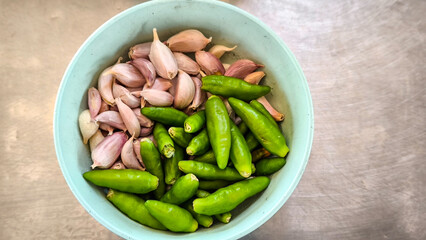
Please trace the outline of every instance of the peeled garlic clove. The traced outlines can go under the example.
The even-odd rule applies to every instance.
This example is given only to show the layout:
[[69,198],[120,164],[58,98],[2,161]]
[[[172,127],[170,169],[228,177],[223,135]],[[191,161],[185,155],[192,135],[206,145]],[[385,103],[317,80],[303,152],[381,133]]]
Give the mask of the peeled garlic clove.
[[126,169],[126,167],[121,160],[119,160],[115,162],[109,169]]
[[150,135],[151,134],[152,134],[154,126],[154,125],[150,127],[141,127],[140,137],[145,137]]
[[138,120],[135,114],[131,108],[122,102],[121,98],[116,98],[115,101],[119,111],[119,113],[127,129],[132,136],[138,137],[140,133],[140,125]]
[[214,55],[219,59],[222,57],[225,52],[233,51],[236,47],[237,49],[237,45],[236,45],[233,47],[227,47],[223,45],[214,45],[214,46],[210,48],[208,52],[212,53]]
[[152,86],[147,86],[147,84],[146,83],[143,89],[154,89],[162,91],[166,91],[172,87],[172,82],[169,80],[162,78],[156,78]]
[[101,131],[99,130],[97,130],[95,134],[89,139],[89,145],[92,152],[98,144],[104,139],[104,137]]
[[121,130],[126,131],[127,129],[119,113],[115,111],[106,111],[104,112],[99,114],[94,120],[97,122],[105,123],[106,124],[112,127],[117,128]]
[[143,98],[152,105],[154,106],[161,107],[170,106],[173,102],[173,96],[169,93],[165,91],[156,90],[154,89],[148,89],[141,91],[141,93],[140,93]]
[[200,68],[198,64],[196,62],[186,55],[180,52],[173,52],[174,55],[177,62],[178,66],[179,69],[184,71],[189,74],[194,75],[198,74],[200,70]]
[[114,130],[114,127],[111,126],[105,123],[100,123],[99,126],[99,128],[103,130],[108,132],[108,135],[112,135]]
[[148,59],[148,56],[150,52],[151,46],[151,42],[148,42],[144,43],[138,44],[130,48],[129,52],[128,54],[130,59],[144,58]]
[[98,90],[96,88],[92,87],[93,88],[89,88],[88,93],[88,105],[90,113],[92,119],[99,113],[101,106],[102,100]]
[[253,72],[258,68],[263,66],[264,65],[257,64],[250,60],[246,59],[240,59],[242,60],[238,60],[231,65],[224,75],[227,76],[243,79],[249,74]]
[[189,75],[180,69],[179,72],[177,79],[175,88],[174,105],[175,108],[182,109],[186,107],[190,104],[193,99],[195,95],[195,86],[193,81]]
[[141,165],[140,165],[133,148],[133,141],[134,137],[132,136],[124,145],[121,151],[121,159],[123,163],[127,168],[131,169],[144,170]]
[[104,140],[98,144],[92,152],[91,156],[93,163],[91,167],[94,168],[96,167],[104,169],[110,168],[120,155],[122,148],[127,141],[127,137],[125,133],[121,132],[117,132],[113,134],[104,138]]
[[258,72],[254,72],[247,75],[244,79],[244,81],[248,82],[249,83],[257,85],[265,75],[266,74],[262,71],[256,71]]
[[158,37],[157,31],[154,27],[153,32],[154,40],[153,40],[150,51],[149,58],[151,62],[154,66],[156,70],[158,75],[166,79],[172,79],[177,75],[178,67],[176,60],[173,54],[169,48],[161,42]]
[[99,127],[99,126],[96,122],[92,121],[91,117],[90,112],[89,110],[85,110],[79,114],[79,125],[81,133],[83,137],[83,140],[84,144],[87,144],[88,140],[95,134]]
[[271,115],[274,119],[276,121],[283,121],[285,117],[284,114],[283,114],[279,112],[274,108],[270,105],[269,101],[263,96],[263,97],[258,98],[257,101],[261,103]]
[[137,97],[131,94],[130,94],[129,90],[122,86],[114,82],[113,87],[113,96],[116,98],[121,98],[122,101],[131,108],[134,108],[140,106],[140,99]]
[[211,42],[212,38],[206,38],[200,31],[193,29],[189,29],[180,32],[174,35],[167,40],[167,43],[169,47],[172,51],[181,52],[194,52],[199,51],[205,48],[206,45]]
[[145,164],[144,166],[143,160],[140,153],[140,142],[141,138],[137,139],[136,138],[133,142],[133,149],[139,162],[144,169],[145,169]]
[[105,73],[108,74],[113,74],[117,80],[121,82],[124,85],[128,87],[142,87],[145,83],[145,79],[139,71],[139,70],[132,65],[127,63],[117,63],[110,69],[111,70]]
[[141,109],[139,108],[134,108],[132,110],[136,116],[141,126],[146,127],[150,127],[154,125],[154,123],[148,118],[141,113]]
[[190,106],[189,107],[190,109],[195,110],[203,103],[206,98],[206,94],[204,90],[201,89],[202,83],[200,79],[195,77],[191,77],[195,87],[195,93],[194,98]]
[[225,70],[222,64],[218,58],[212,54],[208,52],[202,51],[196,51],[195,56],[196,62],[200,65],[201,69],[205,72],[206,75],[212,75],[220,73],[222,76],[225,72]]
[[138,58],[133,60],[129,63],[131,64],[138,69],[144,78],[145,78],[146,82],[147,85],[150,86],[152,85],[156,77],[156,71],[153,65],[149,60],[142,58]]
[[98,90],[102,98],[107,104],[112,105],[114,104],[114,98],[112,92],[112,86],[114,78],[114,76],[110,73],[109,73],[112,67],[108,67],[110,68],[105,69],[100,75],[98,79]]

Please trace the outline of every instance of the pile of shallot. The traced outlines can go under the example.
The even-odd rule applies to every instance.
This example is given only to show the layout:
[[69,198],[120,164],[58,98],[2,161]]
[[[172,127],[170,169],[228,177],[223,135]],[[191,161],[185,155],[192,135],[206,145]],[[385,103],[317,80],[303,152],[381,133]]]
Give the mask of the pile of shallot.
[[[182,31],[174,35],[163,43],[159,39],[156,29],[153,29],[153,41],[139,44],[130,48],[129,55],[130,61],[121,64],[121,57],[116,64],[105,69],[99,76],[97,88],[93,87],[88,90],[88,110],[84,110],[79,117],[79,124],[84,144],[90,143],[92,163],[92,168],[109,169],[122,169],[126,168],[146,170],[140,154],[140,138],[148,137],[155,141],[151,134],[155,123],[140,113],[141,108],[148,106],[167,107],[171,106],[190,115],[199,110],[203,110],[207,95],[201,88],[201,77],[215,74],[239,78],[253,84],[258,84],[265,75],[264,71],[256,71],[261,65],[247,59],[238,60],[231,64],[222,63],[220,59],[224,53],[234,50],[237,46],[231,47],[220,45],[214,45],[207,51],[203,50],[211,42],[212,38],[206,38],[199,30],[191,29]],[[268,110],[276,121],[282,121],[285,117],[270,105],[264,96],[257,100]],[[223,99],[231,119],[237,123],[242,120],[236,116],[226,99]],[[184,53],[195,53],[195,60],[190,57]]]

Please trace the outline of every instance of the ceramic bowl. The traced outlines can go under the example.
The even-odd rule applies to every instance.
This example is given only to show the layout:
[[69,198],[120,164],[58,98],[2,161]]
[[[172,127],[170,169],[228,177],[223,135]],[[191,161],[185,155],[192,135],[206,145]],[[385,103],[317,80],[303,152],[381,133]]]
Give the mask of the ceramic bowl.
[[[313,135],[313,110],[311,98],[307,83],[300,66],[291,52],[279,37],[266,25],[250,14],[236,7],[219,1],[189,0],[178,1],[173,0],[147,2],[128,9],[109,20],[93,33],[80,48],[71,61],[63,77],[57,96],[54,118],[54,137],[57,156],[62,172],[70,188],[83,207],[98,221],[111,231],[126,239],[164,239],[172,237],[176,239],[234,239],[242,237],[259,227],[274,215],[288,199],[298,183],[307,164],[311,148]],[[113,206],[105,197],[105,191],[83,180],[82,174],[90,169],[91,162],[89,147],[83,144],[78,125],[78,117],[80,112],[87,108],[87,91],[89,87],[95,86],[100,72],[107,67],[115,63],[119,56],[126,56],[129,48],[138,43],[152,40],[152,30],[155,26],[159,32],[160,40],[164,41],[170,36],[182,30],[190,28],[198,29],[208,36],[212,36],[214,44],[239,45],[233,54],[228,54],[223,58],[224,62],[232,63],[236,59],[247,58],[266,66],[262,70],[267,73],[263,83],[272,87],[272,92],[266,96],[272,105],[285,114],[285,120],[281,125],[290,150],[287,156],[287,164],[278,172],[272,175],[269,187],[263,192],[247,200],[232,212],[233,218],[229,224],[215,224],[210,228],[201,227],[195,233],[185,234],[154,230],[134,222]]]

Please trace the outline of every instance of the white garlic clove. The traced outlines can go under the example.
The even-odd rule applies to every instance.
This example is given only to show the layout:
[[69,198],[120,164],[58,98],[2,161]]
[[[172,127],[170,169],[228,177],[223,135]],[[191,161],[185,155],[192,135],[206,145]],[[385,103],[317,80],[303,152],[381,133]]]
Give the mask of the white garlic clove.
[[161,107],[170,106],[173,102],[173,96],[169,93],[165,91],[163,91],[152,89],[148,89],[141,91],[141,95],[146,101],[152,105],[157,107]]
[[133,141],[134,137],[132,136],[124,145],[121,151],[121,159],[123,163],[126,167],[130,169],[145,170],[140,164],[134,151],[133,146]]
[[145,79],[146,80],[146,84],[144,85],[152,86],[153,83],[156,77],[156,70],[152,63],[148,60],[143,58],[138,58],[133,60],[129,62],[131,64],[138,69]]
[[151,62],[154,66],[158,75],[166,79],[171,79],[175,77],[177,73],[178,69],[177,63],[171,50],[159,40],[157,32],[154,27],[153,32],[154,38],[151,47],[149,58]]
[[99,127],[99,126],[96,122],[92,121],[91,114],[90,116],[90,111],[87,109],[80,113],[79,118],[79,126],[81,133],[83,137],[83,143],[86,144],[87,144],[88,140],[95,134]]
[[211,42],[212,38],[207,38],[199,31],[195,29],[189,29],[180,32],[174,35],[167,40],[167,43],[169,47],[172,51],[181,52],[194,52],[199,51],[205,48],[206,45]]
[[121,130],[126,131],[127,129],[120,115],[117,111],[105,111],[96,116],[94,120],[97,122],[104,123],[112,127],[117,128]]
[[112,105],[114,104],[114,99],[112,91],[112,85],[114,80],[114,76],[110,73],[109,73],[112,67],[109,67],[103,71],[100,75],[98,79],[98,90],[102,98],[107,104]]
[[225,73],[224,75],[241,79],[243,79],[249,74],[255,71],[258,67],[263,67],[263,65],[257,64],[250,60],[246,59],[240,59],[242,60],[238,60],[232,64],[231,65]]
[[198,74],[200,70],[200,67],[196,62],[186,55],[180,52],[173,52],[174,55],[178,65],[178,68],[183,71],[184,71],[189,74],[194,75]]
[[195,95],[195,86],[193,81],[189,75],[180,69],[179,72],[176,83],[175,90],[174,103],[174,107],[178,109],[183,109],[189,105],[192,101]]
[[232,51],[236,48],[237,48],[237,45],[236,45],[233,47],[227,47],[223,45],[214,45],[214,46],[210,48],[208,52],[212,53],[215,56],[219,59],[223,56],[224,53]]
[[148,56],[150,52],[152,42],[147,42],[145,43],[138,44],[130,48],[129,52],[128,54],[130,59],[144,58],[148,59]]
[[208,52],[202,51],[198,51],[195,53],[195,57],[196,61],[200,66],[206,75],[211,75],[218,74],[222,75],[226,72],[222,64],[218,58],[212,54]]
[[131,108],[122,102],[121,98],[116,98],[115,101],[119,111],[119,113],[123,121],[123,122],[127,129],[130,135],[137,137],[139,136],[140,132],[140,125],[138,120],[135,114]]
[[120,155],[123,146],[127,140],[126,134],[122,132],[117,132],[113,134],[104,138],[104,140],[98,144],[92,152],[91,156],[93,163],[91,167],[93,168],[97,167],[103,169],[110,168]]

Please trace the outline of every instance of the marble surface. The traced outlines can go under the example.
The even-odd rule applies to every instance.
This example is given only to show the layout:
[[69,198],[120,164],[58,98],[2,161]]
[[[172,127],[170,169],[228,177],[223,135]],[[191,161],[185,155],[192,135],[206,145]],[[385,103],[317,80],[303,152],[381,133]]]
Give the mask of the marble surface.
[[[315,111],[315,135],[311,157],[303,178],[288,202],[266,223],[243,239],[249,240],[262,239],[426,239],[426,140],[426,44],[426,1],[418,0],[397,1],[393,0],[362,1],[356,0],[303,1],[238,0],[229,2],[255,15],[271,27],[288,45],[299,61],[305,73],[311,90]],[[62,0],[12,1],[0,0],[0,74],[1,78],[0,99],[0,239],[120,239],[94,220],[75,199],[61,174],[54,150],[52,128],[54,103],[57,89],[67,65],[78,48],[93,31],[112,16],[141,1],[68,1]]]

